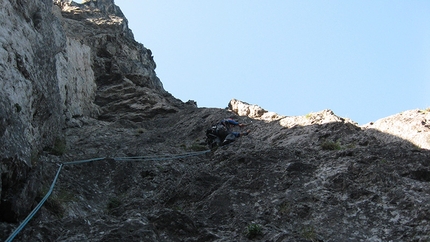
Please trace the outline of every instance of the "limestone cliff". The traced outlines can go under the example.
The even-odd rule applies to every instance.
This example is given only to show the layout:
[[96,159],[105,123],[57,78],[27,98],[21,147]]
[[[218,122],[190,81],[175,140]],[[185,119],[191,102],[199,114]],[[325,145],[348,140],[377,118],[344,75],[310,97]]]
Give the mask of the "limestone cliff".
[[2,162],[0,169],[2,175],[0,212],[8,211],[7,220],[15,220],[28,212],[34,199],[37,182],[38,158],[42,153],[64,143],[63,127],[83,125],[77,117],[90,117],[112,121],[124,118],[137,121],[162,113],[176,112],[182,103],[165,91],[155,73],[155,65],[151,52],[141,44],[136,42],[124,16],[112,0],[96,1],[85,1],[81,4],[69,1],[54,1],[48,0],[28,1],[22,0],[16,1],[6,0],[0,2],[0,16],[2,20],[0,27],[0,119],[0,158]]
[[[80,4],[71,1],[47,0],[2,0],[0,4],[0,169],[1,176],[0,219],[0,239],[6,239],[46,193],[61,162],[100,158],[96,161],[64,166],[52,195],[22,232],[16,237],[16,241],[336,241],[428,241],[430,237],[430,191],[429,110],[411,110],[361,126],[326,109],[302,116],[283,116],[235,99],[229,101],[229,110],[221,109],[199,108],[192,102],[184,104],[166,92],[156,74],[151,51],[135,41],[126,19],[113,0],[87,0]],[[245,124],[251,133],[226,146],[193,156],[180,155],[208,149],[204,140],[206,128],[226,117],[232,117]],[[117,157],[150,157],[142,160],[124,161]],[[165,157],[178,156],[173,160]]]
[[[61,9],[62,17],[59,17],[63,25],[67,36],[71,43],[80,44],[88,49],[87,55],[91,60],[91,65],[80,65],[76,68],[91,68],[94,74],[92,78],[82,77],[97,85],[94,103],[100,107],[100,114],[98,118],[111,121],[124,118],[138,121],[160,113],[177,111],[177,107],[183,105],[164,90],[161,82],[156,75],[155,70],[156,66],[150,50],[134,40],[133,34],[128,27],[127,20],[112,0],[104,0],[102,1],[85,1],[81,4],[68,1],[54,1]],[[75,75],[64,75],[71,77]]]
[[48,0],[40,1],[7,1],[0,1],[0,14],[1,18],[0,31],[0,138],[0,152],[2,181],[1,182],[1,199],[0,210],[2,219],[11,220],[16,220],[17,215],[27,213],[33,202],[37,188],[37,176],[31,169],[35,164],[37,154],[46,146],[50,146],[57,137],[61,139],[61,130],[64,126],[64,102],[60,93],[57,75],[57,56],[62,55],[66,45],[66,36],[59,21],[52,12],[52,1]]

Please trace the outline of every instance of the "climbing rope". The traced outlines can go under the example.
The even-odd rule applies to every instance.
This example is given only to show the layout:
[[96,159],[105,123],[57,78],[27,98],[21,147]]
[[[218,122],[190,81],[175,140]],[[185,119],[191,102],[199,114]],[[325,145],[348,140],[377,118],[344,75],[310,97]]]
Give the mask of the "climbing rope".
[[170,155],[150,156],[144,156],[124,157],[119,157],[113,158],[114,160],[119,161],[139,161],[144,160],[161,161],[165,160],[178,159],[195,156],[201,155],[207,153],[211,151],[209,150],[204,150],[206,151],[192,152],[179,155]]
[[103,160],[107,158],[105,157],[101,157],[103,158],[96,158],[84,160],[81,160],[68,162],[62,163],[65,165],[70,165],[79,164],[86,163],[94,161]]
[[43,198],[39,203],[24,220],[17,228],[6,240],[6,242],[8,242],[12,241],[15,237],[27,224],[33,217],[36,213],[42,206],[51,194],[53,190],[58,177],[63,166],[63,164],[61,164],[51,185],[49,190]]
[[[97,158],[67,162],[62,163],[60,164],[56,174],[52,183],[49,190],[43,198],[38,204],[23,221],[15,230],[6,240],[5,242],[11,242],[22,230],[34,216],[39,210],[49,197],[51,195],[63,166],[68,165],[73,165],[86,163],[103,160],[107,159],[109,157],[100,157],[102,158]],[[167,160],[178,159],[196,156],[202,155],[210,152],[210,150],[204,150],[206,151],[193,152],[176,155],[170,155],[148,156],[121,157],[117,157],[111,158],[117,161],[160,161]]]

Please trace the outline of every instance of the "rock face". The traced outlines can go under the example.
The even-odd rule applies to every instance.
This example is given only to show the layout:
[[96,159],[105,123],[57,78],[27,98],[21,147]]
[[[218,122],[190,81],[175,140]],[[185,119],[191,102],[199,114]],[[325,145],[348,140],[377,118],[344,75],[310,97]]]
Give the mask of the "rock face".
[[0,218],[9,221],[16,221],[17,215],[27,213],[33,202],[38,187],[35,181],[37,177],[31,169],[36,161],[35,157],[43,147],[51,145],[57,137],[61,137],[61,132],[64,122],[63,110],[62,106],[64,103],[60,94],[57,78],[57,66],[56,58],[65,49],[66,37],[57,18],[52,13],[52,1],[6,1],[0,1],[0,14],[1,18],[0,33],[0,132],[1,190]]
[[[5,0],[0,2],[0,14],[5,21],[0,24],[0,64],[1,80],[0,111],[1,168],[0,239],[5,240],[46,193],[58,168],[58,163],[95,158],[100,160],[79,164],[64,166],[52,195],[14,241],[342,241],[428,241],[430,237],[430,152],[428,148],[429,121],[428,110],[411,110],[361,127],[351,120],[337,116],[330,109],[301,116],[282,116],[257,106],[233,99],[229,104],[229,110],[197,108],[194,102],[182,103],[165,91],[155,74],[151,52],[135,41],[124,16],[112,0],[85,1],[81,4],[68,1],[20,1]],[[195,153],[207,149],[204,135],[206,128],[226,117],[232,117],[245,124],[251,133],[226,146],[203,153]],[[124,161],[118,157],[143,156],[142,160]],[[183,157],[183,153],[196,155]]]
[[13,1],[5,0],[0,3],[2,24],[0,26],[0,73],[2,79],[0,83],[0,151],[2,182],[1,189],[0,220],[15,221],[28,213],[39,186],[37,180],[39,157],[44,151],[49,150],[64,142],[63,127],[83,125],[77,117],[90,117],[112,121],[124,118],[136,121],[152,117],[157,114],[176,112],[183,104],[164,90],[154,71],[155,65],[150,51],[134,40],[125,18],[118,7],[112,1],[87,1],[82,4],[66,1],[39,0],[35,1]]
[[[77,44],[78,48],[88,50],[85,56],[92,59],[92,63],[78,63],[75,69],[79,70],[92,68],[93,76],[83,76],[83,80],[91,80],[92,87],[97,85],[97,90],[91,89],[95,99],[89,99],[100,108],[98,118],[111,121],[124,118],[138,121],[162,113],[176,112],[182,103],[174,98],[164,90],[161,82],[155,74],[155,65],[151,51],[135,41],[126,19],[119,8],[114,4],[113,0],[85,1],[81,4],[67,1],[54,1],[61,9],[61,21],[67,36],[72,45]],[[74,73],[66,73],[66,77],[75,77]]]

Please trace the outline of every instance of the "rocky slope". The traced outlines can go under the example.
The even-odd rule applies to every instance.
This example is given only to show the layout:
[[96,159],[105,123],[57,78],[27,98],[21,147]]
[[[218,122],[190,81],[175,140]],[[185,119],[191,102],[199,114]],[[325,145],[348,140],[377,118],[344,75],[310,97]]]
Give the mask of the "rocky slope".
[[[6,239],[47,191],[61,162],[98,158],[102,159],[88,163],[64,166],[52,196],[14,241],[341,241],[428,241],[430,237],[430,190],[429,113],[425,110],[411,110],[361,127],[352,121],[337,116],[329,110],[291,117],[269,112],[258,106],[234,100],[229,103],[229,110],[198,108],[191,102],[185,104],[177,100],[164,90],[154,71],[155,67],[150,51],[134,41],[124,16],[112,0],[86,1],[81,4],[65,1],[7,1],[0,2],[1,16],[12,16],[0,26],[1,32],[9,35],[0,40],[2,82],[1,97],[1,194],[0,239]],[[231,116],[244,123],[252,132],[227,146],[194,156],[172,159],[150,159],[130,161],[115,160],[116,157],[176,155],[205,150],[205,129],[220,119]],[[44,57],[50,60],[41,68]]]

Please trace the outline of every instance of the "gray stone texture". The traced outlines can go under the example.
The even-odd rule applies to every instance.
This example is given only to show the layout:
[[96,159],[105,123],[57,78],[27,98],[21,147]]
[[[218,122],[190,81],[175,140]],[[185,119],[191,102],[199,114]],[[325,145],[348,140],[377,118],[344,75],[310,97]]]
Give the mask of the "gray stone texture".
[[[284,116],[236,99],[231,100],[227,109],[198,108],[195,101],[182,102],[168,93],[156,75],[151,51],[135,41],[125,17],[113,0],[88,0],[83,2],[39,0],[1,0],[0,5],[0,195],[0,239],[5,240],[47,192],[60,163],[102,157],[100,161],[64,166],[52,195],[37,214],[14,241],[325,241],[428,241],[430,237],[430,138],[430,110],[410,110],[361,126],[351,120],[337,116],[330,109],[299,116]],[[249,135],[238,138],[235,142],[198,156],[169,160],[115,161],[115,157],[177,155],[206,149],[205,130],[227,116],[247,125],[235,131],[252,130]]]

